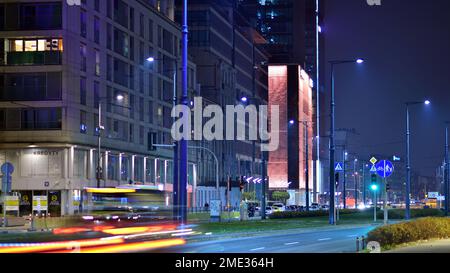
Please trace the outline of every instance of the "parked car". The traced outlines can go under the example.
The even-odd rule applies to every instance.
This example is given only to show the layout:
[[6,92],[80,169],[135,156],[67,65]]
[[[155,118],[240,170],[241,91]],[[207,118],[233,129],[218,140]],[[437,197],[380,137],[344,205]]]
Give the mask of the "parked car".
[[310,207],[310,211],[315,211],[320,210],[320,205],[317,203],[312,203]]
[[266,215],[269,215],[273,213],[273,211],[272,207],[268,206],[266,208]]
[[321,208],[323,210],[329,210],[329,206],[327,205],[322,205]]
[[274,203],[272,207],[274,211],[279,211],[281,212],[286,211],[286,208],[284,204],[280,203]]

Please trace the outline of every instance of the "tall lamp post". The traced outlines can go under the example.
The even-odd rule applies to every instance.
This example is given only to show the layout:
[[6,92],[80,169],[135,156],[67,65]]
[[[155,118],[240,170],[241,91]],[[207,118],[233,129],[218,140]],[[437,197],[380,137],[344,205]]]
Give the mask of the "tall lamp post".
[[349,63],[356,63],[361,64],[365,62],[361,58],[356,60],[348,60],[334,61],[330,61],[331,67],[331,109],[330,114],[331,118],[330,127],[330,151],[329,155],[330,159],[330,172],[329,181],[330,191],[329,189],[330,194],[329,198],[330,202],[329,217],[329,222],[332,226],[336,224],[336,219],[335,214],[336,210],[335,205],[335,194],[336,190],[335,177],[335,171],[334,167],[335,163],[335,117],[335,75],[334,73],[336,64],[337,65]]
[[358,209],[358,186],[359,188],[358,181],[358,175],[359,175],[357,171],[356,165],[358,161],[359,160],[355,158],[354,163],[354,176],[355,192],[355,209]]
[[411,175],[410,154],[410,114],[409,110],[410,106],[422,104],[429,105],[431,101],[427,100],[424,102],[420,102],[416,101],[412,102],[407,102],[405,103],[406,107],[406,121],[407,125],[406,130],[406,149],[407,153],[406,170],[406,175],[407,179],[406,183],[405,204],[406,208],[405,215],[405,219],[408,220],[410,219],[410,209]]
[[[102,165],[101,156],[101,133],[105,128],[102,124],[102,103],[109,97],[99,97],[98,100],[98,125],[97,130],[98,130],[97,134],[98,134],[97,142],[98,146],[97,163],[96,176],[97,184],[97,188],[100,188],[101,181],[103,177]],[[119,102],[123,101],[125,96],[118,94],[115,99]],[[113,104],[113,105],[121,107],[124,107],[124,106]]]
[[[305,157],[305,193],[306,211],[309,211],[310,207],[310,198],[309,177],[309,142],[308,129],[308,125],[311,121],[298,121],[299,123],[303,123],[304,127],[305,152],[306,156]],[[291,120],[289,121],[290,125],[294,125],[295,124],[295,120]]]
[[[182,92],[181,103],[184,105],[188,105],[188,39],[188,0],[183,0],[182,31]],[[183,138],[179,142],[180,152],[180,182],[179,186],[180,192],[180,204],[181,212],[180,214],[182,223],[186,223],[187,219],[187,183],[188,175],[187,171],[188,149],[187,140]]]
[[445,154],[444,175],[444,195],[445,199],[444,204],[445,212],[445,216],[448,216],[449,212],[449,186],[450,172],[449,151],[449,138],[448,140],[449,134],[449,127],[450,121],[446,121],[445,138]]
[[[173,183],[174,188],[173,189],[173,200],[174,214],[178,216],[179,202],[179,187],[178,189],[179,181],[179,146],[177,141],[173,141]],[[178,60],[174,58],[169,58],[173,63],[173,83],[174,81],[173,90],[173,107],[175,108],[177,104],[178,100],[177,90],[178,82]],[[153,58],[155,57],[151,57],[147,58],[148,63],[153,63],[156,61],[164,61],[163,59]],[[175,122],[175,117],[172,121]]]

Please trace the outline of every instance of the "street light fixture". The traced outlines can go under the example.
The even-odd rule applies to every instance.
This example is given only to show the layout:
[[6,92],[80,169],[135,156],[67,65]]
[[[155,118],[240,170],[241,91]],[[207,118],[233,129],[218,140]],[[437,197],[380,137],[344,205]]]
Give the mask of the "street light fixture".
[[408,220],[410,219],[410,208],[411,176],[410,155],[410,117],[409,108],[410,106],[423,104],[425,105],[429,105],[432,103],[428,100],[424,100],[426,101],[417,101],[407,102],[405,103],[406,107],[406,120],[407,124],[406,131],[407,144],[406,151],[407,149],[406,174],[407,178],[406,185],[405,204],[406,208],[405,215],[405,219]]
[[[102,124],[102,101],[103,103],[105,99],[108,99],[108,97],[100,97],[102,98],[98,98],[98,143],[97,164],[96,176],[97,184],[97,188],[101,188],[100,187],[101,180],[103,175],[102,176],[101,148],[101,131],[105,129],[105,128]],[[118,94],[115,99],[119,102],[123,101],[124,100],[124,96],[122,94]]]
[[340,60],[330,61],[331,67],[331,110],[330,117],[331,115],[330,130],[330,174],[329,179],[330,191],[330,199],[329,222],[332,226],[336,224],[336,219],[335,215],[336,211],[334,198],[336,190],[336,185],[334,181],[335,177],[335,172],[334,168],[335,162],[335,129],[335,77],[334,70],[335,65],[350,63],[354,63],[361,64],[365,61],[359,58],[352,60]]

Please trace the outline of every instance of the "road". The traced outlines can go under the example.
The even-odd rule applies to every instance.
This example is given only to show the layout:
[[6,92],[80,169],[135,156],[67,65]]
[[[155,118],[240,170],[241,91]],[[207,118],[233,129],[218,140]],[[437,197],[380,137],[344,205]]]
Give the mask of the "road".
[[188,244],[182,246],[164,249],[160,252],[171,253],[351,253],[356,251],[356,237],[366,236],[368,232],[376,227],[372,225],[357,227],[344,227],[329,228],[321,230],[312,230],[305,232],[296,233],[285,231],[280,231],[281,234],[264,235],[255,237],[244,237],[198,242],[188,242]]

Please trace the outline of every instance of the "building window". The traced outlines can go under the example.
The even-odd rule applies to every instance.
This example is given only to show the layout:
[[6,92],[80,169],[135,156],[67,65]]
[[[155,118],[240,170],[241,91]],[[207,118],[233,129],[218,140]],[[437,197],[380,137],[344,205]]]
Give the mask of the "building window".
[[144,145],[144,128],[145,127],[141,126],[139,128],[139,143],[140,145]]
[[98,44],[99,44],[100,40],[100,21],[98,17],[95,17],[94,20],[94,42]]
[[100,2],[99,4],[100,0],[95,0],[94,3],[94,9],[98,12],[100,12]]
[[153,43],[153,36],[154,34],[153,29],[154,25],[153,27],[153,22],[150,18],[149,20],[149,28],[148,35],[149,33],[148,41],[152,43]]
[[144,37],[145,30],[144,23],[144,15],[142,14],[140,14],[140,35],[143,39]]
[[86,71],[86,66],[87,60],[86,62],[87,52],[87,48],[85,44],[80,44],[80,67],[81,71],[87,72]]
[[86,78],[80,78],[80,104],[82,105],[86,105]]
[[139,182],[143,182],[144,180],[143,173],[144,175],[144,165],[143,167],[144,158],[140,157],[135,157],[134,168],[134,180]]
[[95,74],[96,76],[100,76],[100,53],[98,49],[95,49]]
[[112,56],[108,55],[107,56],[107,80],[111,81],[112,80],[113,68],[113,60]]
[[142,121],[143,123],[144,119],[144,102],[143,98],[139,98],[139,117],[140,121]]
[[74,169],[73,167],[74,172],[74,176],[78,178],[86,178],[87,176],[87,151],[75,149],[74,152]]
[[94,103],[93,107],[97,109],[98,109],[98,108],[100,101],[100,83],[95,81],[94,84]]
[[139,71],[139,91],[142,95],[144,92],[144,84],[145,86],[144,81],[145,81],[144,76],[144,72],[141,68]]
[[80,111],[80,133],[85,134],[87,134],[88,129],[87,128],[87,124],[86,115],[87,115],[85,111]]
[[108,22],[107,24],[107,42],[106,40],[107,48],[111,50],[112,50],[112,38],[113,34],[112,27]]
[[87,24],[86,19],[87,21],[86,15],[86,11],[84,10],[80,10],[80,33],[82,37],[86,38],[87,36]]
[[60,100],[62,96],[62,79],[61,72],[49,72],[47,73],[8,73],[0,74],[0,101],[37,101]]
[[0,109],[0,130],[5,131],[15,131],[38,130],[62,130],[62,125],[61,121],[62,117],[62,113],[61,108],[49,108],[27,109],[19,109],[10,108],[6,109]]
[[130,122],[129,129],[129,141],[130,143],[134,143],[134,125],[131,123]]
[[121,165],[121,181],[128,181],[130,179],[130,175],[129,170],[130,170],[129,163],[129,158],[126,156],[122,156]]
[[118,155],[108,154],[108,168],[107,166],[108,172],[108,180],[119,181],[117,172],[119,164]]

